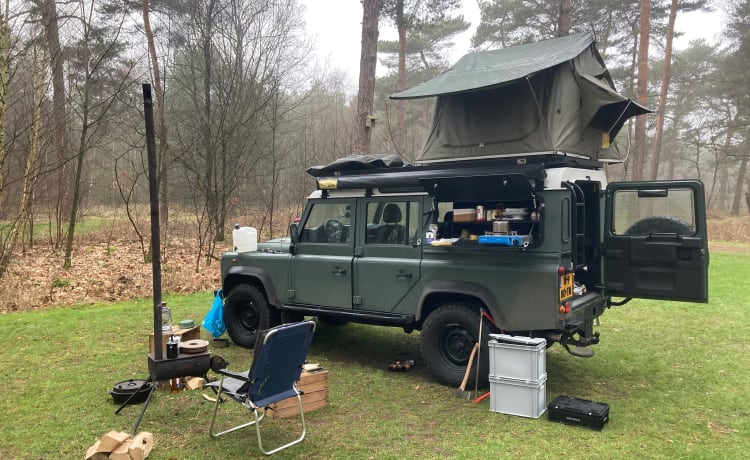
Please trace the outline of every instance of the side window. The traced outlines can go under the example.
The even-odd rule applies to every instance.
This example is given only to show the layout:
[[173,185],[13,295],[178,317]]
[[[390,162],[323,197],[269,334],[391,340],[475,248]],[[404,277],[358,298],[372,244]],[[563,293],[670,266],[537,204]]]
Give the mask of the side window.
[[454,219],[453,202],[440,202],[438,205],[438,231],[437,238],[454,238],[454,224],[453,226]]
[[365,244],[383,244],[400,245],[409,244],[417,238],[419,233],[419,203],[415,201],[372,201],[367,204],[367,228]]
[[345,243],[351,241],[351,233],[350,229],[351,217],[351,205],[347,202],[320,202],[314,204],[300,232],[300,242],[317,243]]
[[674,188],[667,189],[616,190],[612,202],[614,211],[611,230],[614,235],[639,236],[645,236],[655,233],[671,233],[688,236],[696,235],[695,216],[695,199],[691,188]]

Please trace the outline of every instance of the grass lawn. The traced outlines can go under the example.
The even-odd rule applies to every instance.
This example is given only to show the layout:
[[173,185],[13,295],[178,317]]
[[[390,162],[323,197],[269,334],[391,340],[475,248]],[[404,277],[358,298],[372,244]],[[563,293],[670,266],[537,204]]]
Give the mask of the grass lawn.
[[[330,406],[308,414],[307,440],[276,456],[304,458],[666,458],[745,458],[750,450],[750,412],[746,382],[750,376],[750,254],[712,252],[709,305],[636,300],[604,314],[599,328],[602,338],[593,359],[573,358],[557,345],[547,352],[547,401],[561,394],[610,403],[611,421],[601,432],[549,422],[545,413],[539,420],[491,413],[489,398],[478,404],[455,397],[456,389],[437,384],[420,365],[418,333],[408,335],[397,329],[357,325],[319,326],[309,358],[330,370]],[[0,401],[1,427],[0,459],[83,458],[87,447],[109,430],[130,432],[143,405],[127,406],[118,416],[108,391],[120,380],[147,378],[148,333],[152,330],[150,299],[0,315],[2,355],[0,365],[4,395]],[[157,392],[138,430],[154,433],[153,459],[232,459],[260,456],[252,428],[214,440],[207,435],[211,406],[198,391]],[[199,323],[212,303],[210,292],[166,298],[176,320],[190,318]],[[297,428],[295,419],[267,420],[265,425],[269,446]],[[213,351],[226,357],[232,369],[247,369],[251,356],[250,351],[233,346]],[[387,373],[388,363],[411,358],[417,360],[417,367],[408,373]]]

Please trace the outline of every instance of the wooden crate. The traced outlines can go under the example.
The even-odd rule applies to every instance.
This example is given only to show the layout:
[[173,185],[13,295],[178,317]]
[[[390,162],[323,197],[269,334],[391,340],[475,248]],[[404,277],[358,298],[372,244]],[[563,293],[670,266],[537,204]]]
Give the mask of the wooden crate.
[[[328,369],[317,368],[316,369],[304,370],[301,375],[298,387],[303,393],[302,397],[303,409],[305,413],[324,407],[328,406]],[[299,408],[296,396],[270,405],[266,415],[272,418],[284,418],[297,415],[299,414]]]
[[[180,341],[186,341],[200,339],[200,326],[195,326],[191,328],[182,329],[177,326],[172,326],[172,332],[162,332],[162,350],[163,354],[166,354],[166,344],[172,334],[181,338]],[[154,354],[154,333],[152,332],[149,336],[149,352]]]

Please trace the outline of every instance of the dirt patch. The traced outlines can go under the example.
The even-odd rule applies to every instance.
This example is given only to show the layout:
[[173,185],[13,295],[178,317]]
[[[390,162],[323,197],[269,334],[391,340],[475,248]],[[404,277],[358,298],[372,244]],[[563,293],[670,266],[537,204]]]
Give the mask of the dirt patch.
[[[79,304],[88,304],[105,301],[117,301],[152,296],[152,277],[151,264],[144,262],[140,247],[136,240],[126,237],[112,238],[112,233],[90,234],[78,238],[73,257],[73,267],[67,270],[63,269],[63,255],[49,245],[37,244],[34,248],[18,254],[0,285],[0,313]],[[187,293],[214,289],[220,287],[219,263],[215,260],[207,266],[202,259],[200,270],[196,270],[197,239],[186,236],[171,237],[168,242],[162,245],[162,286],[164,292]],[[750,253],[750,216],[711,218],[708,224],[711,251],[720,251]],[[221,252],[228,243],[218,247],[216,251]],[[128,231],[124,229],[120,235],[128,235]]]
[[[49,307],[131,299],[137,297],[148,297],[152,295],[152,265],[145,262],[139,244],[123,238],[106,242],[96,241],[89,235],[86,242],[80,242],[73,254],[73,266],[67,270],[63,269],[63,256],[48,245],[38,245],[17,257],[0,285],[0,313]],[[196,271],[197,240],[186,238],[173,239],[162,247],[162,286],[164,292],[184,293],[220,288],[219,266],[217,261]]]

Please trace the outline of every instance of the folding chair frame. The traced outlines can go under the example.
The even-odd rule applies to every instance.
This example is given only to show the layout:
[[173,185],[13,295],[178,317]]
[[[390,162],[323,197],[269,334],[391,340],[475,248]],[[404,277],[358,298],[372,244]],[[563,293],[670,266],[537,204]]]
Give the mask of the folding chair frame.
[[[276,398],[264,398],[264,406],[257,405],[242,388],[244,383],[252,383],[254,363],[250,370],[243,373],[234,372],[224,369],[218,371],[222,376],[218,385],[215,405],[210,427],[210,435],[214,438],[254,425],[256,430],[259,448],[265,455],[269,455],[301,442],[306,436],[306,427],[301,393],[295,382],[292,386],[292,393],[287,392]],[[263,447],[262,436],[260,429],[260,422],[265,417],[268,405],[293,396],[297,398],[302,429],[300,436],[292,441],[268,451]],[[219,404],[223,402],[222,394],[241,404],[253,413],[253,420],[219,432],[214,431]],[[266,345],[280,328],[288,327],[293,325],[287,324],[268,330],[262,339],[262,343],[256,345],[256,349]],[[312,321],[303,321],[313,332],[316,324]],[[224,387],[227,378],[226,382],[230,383],[229,388]],[[299,378],[300,369],[296,377]],[[297,325],[301,323],[293,323]]]

